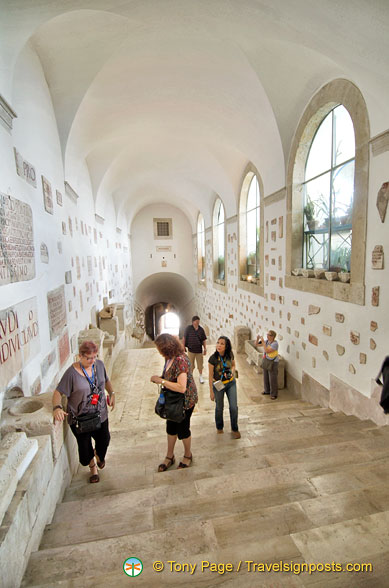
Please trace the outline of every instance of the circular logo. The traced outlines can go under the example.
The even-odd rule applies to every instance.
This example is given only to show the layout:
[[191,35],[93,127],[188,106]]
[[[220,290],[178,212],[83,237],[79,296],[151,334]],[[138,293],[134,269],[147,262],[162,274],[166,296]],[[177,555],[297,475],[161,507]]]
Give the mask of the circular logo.
[[123,569],[126,575],[133,577],[138,575],[142,573],[143,568],[143,564],[141,560],[135,557],[131,557],[126,560],[125,561],[123,565]]

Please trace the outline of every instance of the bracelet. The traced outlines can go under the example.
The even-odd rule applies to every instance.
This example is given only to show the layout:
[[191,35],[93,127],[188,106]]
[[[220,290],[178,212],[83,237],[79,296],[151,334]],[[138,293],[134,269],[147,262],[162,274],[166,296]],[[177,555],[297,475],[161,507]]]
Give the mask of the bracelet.
[[57,405],[55,406],[54,406],[52,410],[53,410],[53,413],[56,409],[60,408],[62,411],[63,409],[62,405]]

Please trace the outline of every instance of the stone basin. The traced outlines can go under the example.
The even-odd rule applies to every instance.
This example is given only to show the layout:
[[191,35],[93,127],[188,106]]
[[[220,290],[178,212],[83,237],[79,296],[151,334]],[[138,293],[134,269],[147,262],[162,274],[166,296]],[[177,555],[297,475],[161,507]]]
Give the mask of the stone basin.
[[34,413],[38,411],[44,407],[43,401],[35,400],[27,400],[23,399],[15,404],[9,408],[9,414],[16,416]]

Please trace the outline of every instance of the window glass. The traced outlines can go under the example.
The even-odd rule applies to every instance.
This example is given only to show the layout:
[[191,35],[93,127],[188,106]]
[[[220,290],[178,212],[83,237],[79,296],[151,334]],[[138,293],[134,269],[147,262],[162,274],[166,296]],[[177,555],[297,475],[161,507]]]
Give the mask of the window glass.
[[198,252],[198,273],[200,281],[205,280],[205,225],[203,216],[200,213],[198,220],[197,236]]
[[215,226],[214,224],[216,242],[214,245],[214,249],[216,252],[217,259],[216,260],[216,274],[215,278],[219,281],[224,282],[225,278],[225,218],[224,207],[220,199],[216,202],[215,215]]
[[313,140],[308,156],[305,170],[303,215],[304,221],[303,267],[310,269],[322,269],[338,271],[349,271],[350,267],[352,228],[352,217],[354,186],[354,177],[355,139],[353,125],[349,114],[342,105],[333,109],[322,122]]
[[255,175],[254,175],[251,181],[247,197],[246,220],[246,243],[247,265],[247,275],[255,278],[259,277],[260,269],[259,251],[260,233],[260,197],[258,180]]

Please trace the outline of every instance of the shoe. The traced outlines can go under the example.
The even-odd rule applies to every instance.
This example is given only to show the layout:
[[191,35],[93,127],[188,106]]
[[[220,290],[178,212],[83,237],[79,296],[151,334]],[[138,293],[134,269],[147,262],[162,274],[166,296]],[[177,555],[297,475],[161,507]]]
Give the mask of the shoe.
[[217,429],[217,434],[223,434],[224,433],[223,429]]
[[99,469],[103,469],[105,466],[105,460],[101,461],[99,457],[97,455],[95,450],[95,454],[97,465],[97,466]]
[[[98,483],[99,481],[99,475],[97,474],[92,474],[89,479],[89,482],[92,483]],[[96,462],[91,466],[90,464],[89,466],[90,469],[92,473],[92,471],[96,466],[97,465]]]
[[238,431],[232,431],[232,434],[233,438],[238,439],[242,438],[241,437],[241,433]]
[[199,377],[200,384],[204,384],[205,381],[201,373],[200,375],[200,379]]
[[277,398],[277,396],[271,396],[271,400],[276,400]]
[[190,461],[189,465],[186,464],[182,462],[180,462],[177,468],[178,469],[183,469],[188,468],[191,464],[193,458],[192,454],[191,456],[185,456],[184,454],[184,458],[187,459],[191,460]]
[[174,454],[172,458],[169,458],[167,455],[165,459],[169,461],[170,462],[169,464],[161,463],[158,467],[158,472],[163,472],[170,468],[175,462],[175,459]]

